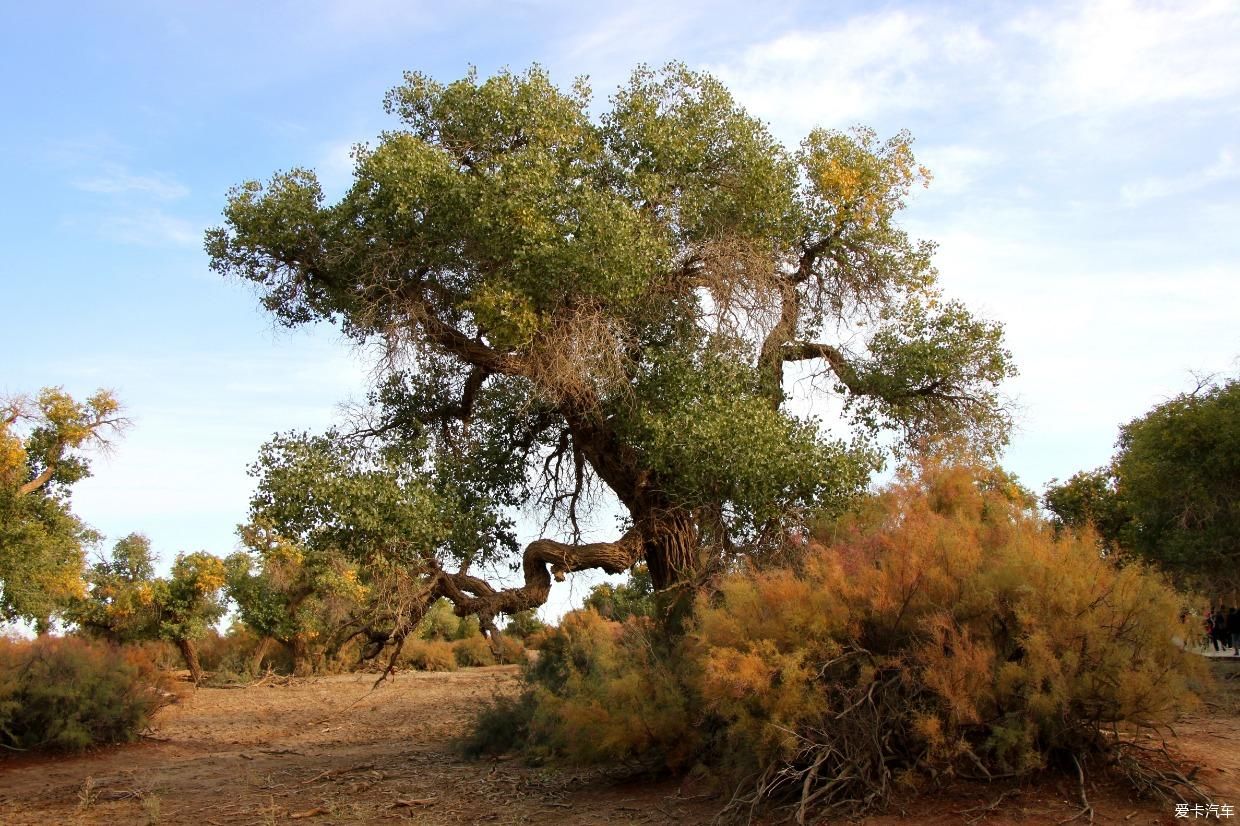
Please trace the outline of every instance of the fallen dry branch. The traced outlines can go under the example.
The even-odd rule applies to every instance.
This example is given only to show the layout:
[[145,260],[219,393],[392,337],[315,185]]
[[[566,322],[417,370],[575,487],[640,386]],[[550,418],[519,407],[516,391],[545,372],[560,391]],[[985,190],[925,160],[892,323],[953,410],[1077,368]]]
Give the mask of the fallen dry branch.
[[324,771],[312,778],[301,782],[297,785],[308,785],[326,779],[330,779],[354,772],[369,770],[374,769],[376,764],[372,762],[349,767],[333,769]]
[[331,813],[330,809],[324,806],[319,806],[313,808],[293,813],[289,815],[290,819],[303,819]]
[[967,819],[967,823],[972,824],[976,823],[997,810],[1004,800],[1012,796],[1019,796],[1023,791],[1019,789],[1010,789],[1001,793],[993,800],[986,804],[955,811],[955,814],[962,815],[972,814],[974,816]]

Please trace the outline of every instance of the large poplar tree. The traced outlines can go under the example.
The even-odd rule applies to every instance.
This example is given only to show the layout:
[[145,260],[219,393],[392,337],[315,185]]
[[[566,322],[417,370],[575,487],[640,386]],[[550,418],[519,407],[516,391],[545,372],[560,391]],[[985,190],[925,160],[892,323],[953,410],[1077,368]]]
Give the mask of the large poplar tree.
[[[448,83],[413,72],[385,100],[401,125],[356,152],[355,182],[343,199],[329,205],[313,172],[298,168],[231,191],[223,226],[209,231],[206,245],[216,271],[254,282],[265,306],[287,326],[330,319],[359,342],[383,342],[389,375],[375,391],[375,417],[367,431],[386,446],[421,456],[460,498],[497,509],[513,505],[541,507],[566,541],[541,538],[524,549],[522,585],[498,589],[469,571],[470,554],[425,551],[436,587],[462,613],[514,613],[545,602],[554,576],[591,568],[618,573],[644,559],[657,590],[695,582],[739,555],[767,552],[811,512],[842,507],[868,478],[883,431],[911,445],[948,435],[991,448],[1004,440],[1008,423],[996,387],[1012,370],[999,325],[978,319],[937,291],[931,244],[912,241],[894,220],[911,188],[928,180],[903,133],[884,141],[868,130],[814,131],[795,150],[784,147],[713,78],[674,64],[657,71],[640,67],[597,119],[584,81],[559,90],[540,68]],[[821,422],[790,403],[790,382],[808,381],[815,397],[835,396],[860,437],[850,442],[829,438]],[[628,517],[616,540],[582,544],[577,515],[601,490],[613,496]]]

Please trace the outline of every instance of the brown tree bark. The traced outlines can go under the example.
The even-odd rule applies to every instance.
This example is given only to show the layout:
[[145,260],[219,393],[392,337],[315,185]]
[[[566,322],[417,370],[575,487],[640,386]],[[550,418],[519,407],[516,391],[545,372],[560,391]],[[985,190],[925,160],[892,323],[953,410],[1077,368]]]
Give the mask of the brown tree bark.
[[192,640],[186,639],[178,639],[176,643],[190,672],[191,679],[197,685],[202,681],[204,674],[198,656],[195,644]]
[[269,636],[264,636],[259,642],[254,652],[251,656],[249,664],[249,673],[256,676],[261,670],[262,662],[271,646],[273,638]]
[[293,675],[299,677],[310,676],[313,671],[309,649],[304,634],[295,634],[290,641],[293,661]]

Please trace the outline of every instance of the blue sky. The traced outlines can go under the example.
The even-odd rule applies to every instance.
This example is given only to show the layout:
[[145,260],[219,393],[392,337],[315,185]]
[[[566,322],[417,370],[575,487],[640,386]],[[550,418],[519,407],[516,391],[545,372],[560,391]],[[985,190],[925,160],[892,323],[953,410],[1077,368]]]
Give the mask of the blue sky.
[[773,11],[752,4],[636,2],[603,6],[533,0],[499,4],[394,2],[28,4],[0,2],[0,65],[4,116],[0,121],[0,177],[6,184],[0,249],[0,395],[60,384],[77,395],[112,386],[131,412],[135,427],[74,494],[77,512],[113,539],[136,529],[148,533],[166,560],[180,550],[232,551],[251,487],[244,467],[273,431],[326,427],[340,402],[363,396],[370,362],[326,328],[292,333],[276,329],[247,288],[211,274],[202,247],[202,231],[217,222],[229,186],[296,165],[316,168],[330,195],[342,192],[350,180],[349,147],[393,125],[379,105],[404,70],[421,70],[443,79],[540,62],[565,86],[577,75],[590,76],[599,108],[636,63],[678,59],[716,73],[784,141],[793,145],[813,126],[871,125],[884,135],[907,127],[936,181],[913,199],[904,222],[914,235],[938,241],[943,286],[978,312],[1004,322],[1021,375],[1006,388],[1020,408],[1020,427],[1004,460],[1033,489],[1109,459],[1118,426],[1192,384],[1191,372],[1235,372],[1240,341],[1240,2],[788,3]]

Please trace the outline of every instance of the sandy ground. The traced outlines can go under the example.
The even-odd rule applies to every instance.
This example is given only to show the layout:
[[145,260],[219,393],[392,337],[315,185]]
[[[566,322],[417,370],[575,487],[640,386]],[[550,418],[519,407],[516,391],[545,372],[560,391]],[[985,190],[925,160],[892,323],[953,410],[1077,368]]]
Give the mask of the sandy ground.
[[[406,673],[372,691],[373,675],[346,675],[235,689],[185,687],[181,701],[159,713],[155,734],[137,745],[107,749],[77,757],[11,757],[0,760],[0,824],[17,826],[55,824],[266,824],[296,821],[312,824],[415,823],[438,824],[484,824],[709,823],[722,803],[676,783],[624,782],[597,772],[528,767],[513,761],[465,762],[452,744],[482,701],[516,686],[515,667],[493,667],[442,674]],[[863,821],[875,825],[901,822],[937,823],[1059,824],[1079,811],[1075,780],[1051,778],[1016,786],[966,786],[909,801],[886,815]],[[1220,683],[1231,690],[1177,726],[1176,749],[1204,766],[1199,778],[1213,789],[1216,802],[1235,806],[1240,816],[1240,663],[1215,666],[1238,677]],[[1125,789],[1107,783],[1089,786],[1097,824],[1183,823],[1168,804],[1133,800]]]

